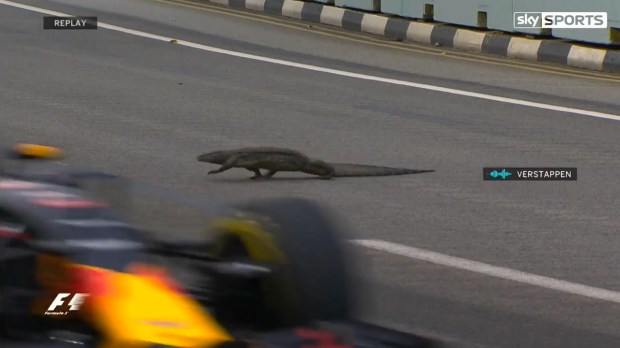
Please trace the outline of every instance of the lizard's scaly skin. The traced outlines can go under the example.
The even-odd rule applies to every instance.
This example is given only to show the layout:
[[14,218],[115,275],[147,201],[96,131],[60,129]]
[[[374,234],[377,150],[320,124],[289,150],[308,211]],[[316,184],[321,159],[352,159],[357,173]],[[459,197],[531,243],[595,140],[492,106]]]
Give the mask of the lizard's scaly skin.
[[[198,161],[222,165],[219,169],[210,171],[209,174],[220,173],[232,168],[244,168],[255,173],[252,179],[259,178],[270,178],[278,171],[301,172],[318,176],[322,179],[329,179],[333,177],[387,176],[394,175],[414,174],[435,171],[433,170],[419,170],[400,168],[395,168],[367,165],[336,163],[329,163],[318,159],[310,158],[301,152],[289,149],[272,147],[247,147],[238,149],[209,152],[196,157]],[[267,174],[263,175],[260,170],[268,170]]]

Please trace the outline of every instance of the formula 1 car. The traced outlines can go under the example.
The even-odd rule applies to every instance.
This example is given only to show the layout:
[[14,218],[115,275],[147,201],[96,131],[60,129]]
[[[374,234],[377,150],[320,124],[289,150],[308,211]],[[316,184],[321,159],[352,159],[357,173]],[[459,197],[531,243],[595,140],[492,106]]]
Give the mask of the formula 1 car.
[[[83,171],[53,163],[63,155],[58,148],[37,145],[21,144],[11,148],[0,167],[0,337],[3,347],[151,347],[251,347],[256,348],[437,347],[434,340],[415,335],[402,333],[352,320],[350,312],[352,289],[348,280],[346,259],[334,224],[317,205],[302,199],[260,200],[221,210],[205,230],[204,241],[164,241],[123,219],[113,204],[84,183],[89,180],[104,182],[124,179],[106,173]],[[198,275],[182,286],[178,280],[179,264]],[[30,167],[26,164],[43,161],[47,164]]]

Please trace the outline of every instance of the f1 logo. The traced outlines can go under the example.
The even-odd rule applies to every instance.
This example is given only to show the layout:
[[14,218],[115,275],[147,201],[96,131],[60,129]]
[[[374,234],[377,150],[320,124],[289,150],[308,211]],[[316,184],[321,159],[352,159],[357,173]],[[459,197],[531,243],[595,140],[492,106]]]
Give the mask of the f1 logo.
[[[58,314],[62,313],[66,314],[66,312],[54,312],[56,308],[57,308],[65,303],[65,299],[69,297],[72,293],[59,293],[52,302],[48,308],[46,314]],[[82,293],[75,293],[72,298],[68,304],[69,307],[69,311],[75,311],[80,309],[85,300],[89,295]]]

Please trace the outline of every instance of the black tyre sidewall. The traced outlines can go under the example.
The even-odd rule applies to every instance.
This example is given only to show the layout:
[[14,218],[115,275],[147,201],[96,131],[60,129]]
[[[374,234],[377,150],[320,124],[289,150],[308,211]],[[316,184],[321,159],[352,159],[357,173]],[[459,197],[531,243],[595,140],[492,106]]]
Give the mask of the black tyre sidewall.
[[240,207],[245,211],[265,217],[264,228],[275,237],[276,242],[288,262],[265,281],[265,300],[271,307],[282,325],[302,325],[317,320],[344,320],[350,317],[351,294],[346,255],[341,239],[341,230],[334,225],[332,220],[314,202],[296,198],[283,198],[250,202]]

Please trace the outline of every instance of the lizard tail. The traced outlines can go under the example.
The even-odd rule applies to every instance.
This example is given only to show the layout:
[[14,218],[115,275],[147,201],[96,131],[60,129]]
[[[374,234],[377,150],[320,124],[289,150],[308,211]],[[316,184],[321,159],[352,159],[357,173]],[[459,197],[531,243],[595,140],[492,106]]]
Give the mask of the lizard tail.
[[356,164],[333,163],[329,163],[334,169],[333,177],[351,177],[374,176],[387,176],[398,175],[417,174],[430,172],[434,172],[436,170],[424,170],[400,168],[396,168],[379,166]]

